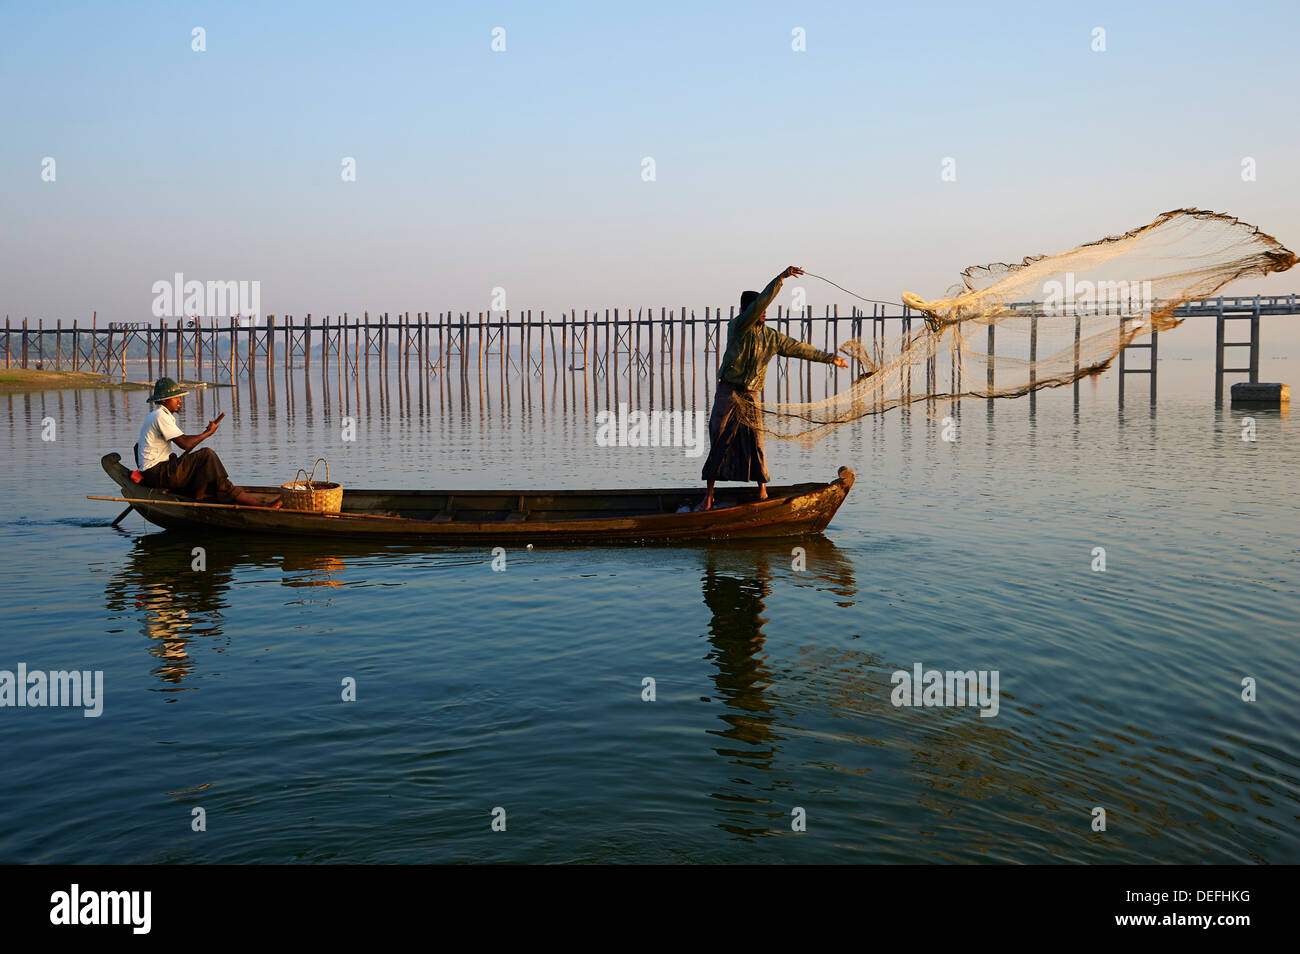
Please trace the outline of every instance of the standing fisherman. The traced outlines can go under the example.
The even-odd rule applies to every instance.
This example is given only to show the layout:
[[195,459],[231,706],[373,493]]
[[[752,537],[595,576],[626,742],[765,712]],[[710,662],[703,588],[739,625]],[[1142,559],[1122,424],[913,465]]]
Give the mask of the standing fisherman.
[[762,293],[748,290],[741,293],[739,314],[728,322],[728,346],[721,360],[717,387],[710,419],[711,450],[702,470],[702,479],[707,481],[706,496],[698,509],[706,510],[712,507],[715,480],[758,482],[759,500],[767,499],[766,484],[770,481],[761,431],[750,425],[750,421],[756,421],[767,365],[773,357],[779,355],[847,367],[845,359],[798,341],[764,324],[766,309],[778,293],[785,278],[804,275],[803,269],[791,265],[770,282]]
[[[190,392],[172,379],[165,377],[157,381],[148,402],[157,406],[146,418],[141,429],[138,446],[141,474],[138,482],[141,486],[168,490],[202,501],[210,496],[222,503],[279,508],[282,502],[269,503],[233,485],[217,454],[209,448],[192,450],[201,442],[216,432],[219,421],[209,421],[207,429],[197,435],[185,435],[177,424],[174,415],[181,410],[183,397]],[[173,442],[185,452],[180,456],[170,453]]]

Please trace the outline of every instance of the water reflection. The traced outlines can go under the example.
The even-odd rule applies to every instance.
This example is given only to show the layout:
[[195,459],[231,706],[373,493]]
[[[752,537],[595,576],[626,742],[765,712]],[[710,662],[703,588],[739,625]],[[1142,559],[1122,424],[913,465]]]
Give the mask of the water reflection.
[[335,555],[290,553],[283,556],[282,565],[284,575],[281,581],[282,585],[290,587],[337,587],[343,585],[341,575],[346,566],[342,558]]
[[234,536],[215,535],[202,539],[202,557],[196,553],[196,539],[191,535],[156,532],[139,536],[105,587],[105,603],[111,613],[136,616],[150,654],[159,661],[152,673],[167,685],[161,691],[179,691],[198,677],[190,643],[197,638],[217,640],[218,652],[230,644],[224,630],[225,611],[230,605],[230,589],[238,572],[254,566],[279,569],[281,586],[296,588],[342,587],[349,557],[375,552],[376,547],[331,545],[331,552],[321,553],[319,544],[308,541],[277,541],[274,548],[253,546]]
[[148,534],[138,539],[121,567],[112,574],[106,587],[105,602],[110,613],[136,613],[144,636],[149,640],[148,651],[159,661],[152,673],[166,684],[162,691],[181,691],[182,683],[194,677],[195,662],[189,651],[189,643],[197,637],[222,638],[222,611],[228,606],[227,593],[233,576],[232,567],[219,559],[198,570],[192,540],[166,534]]
[[711,731],[730,741],[742,743],[750,748],[723,747],[717,750],[719,755],[753,767],[766,767],[772,757],[771,746],[778,740],[771,728],[771,705],[764,693],[772,677],[760,656],[763,646],[764,602],[771,592],[772,576],[770,555],[756,552],[751,567],[738,568],[734,561],[728,573],[719,569],[719,557],[711,551],[706,557],[702,584],[703,598],[712,615],[707,637],[712,647],[707,658],[718,668],[713,677],[718,696],[730,708],[720,716],[729,728]]
[[[746,839],[768,834],[783,811],[762,808],[773,804],[775,790],[789,791],[794,783],[776,771],[783,740],[781,725],[792,721],[793,714],[781,701],[781,694],[771,690],[780,677],[768,664],[765,649],[766,602],[776,585],[810,586],[833,593],[839,606],[852,605],[857,589],[853,563],[846,553],[822,536],[803,540],[720,545],[705,551],[701,582],[703,602],[712,615],[705,637],[711,647],[705,658],[714,665],[715,698],[726,706],[718,717],[725,726],[706,730],[721,739],[714,752],[727,764],[727,781],[710,795],[722,803],[718,828]],[[764,773],[749,776],[749,769]]]

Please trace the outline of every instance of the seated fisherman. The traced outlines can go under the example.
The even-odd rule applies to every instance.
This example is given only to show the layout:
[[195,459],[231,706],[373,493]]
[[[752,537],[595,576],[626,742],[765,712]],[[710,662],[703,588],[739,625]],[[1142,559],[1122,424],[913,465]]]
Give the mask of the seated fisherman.
[[[164,489],[202,501],[212,497],[217,502],[243,505],[281,507],[280,500],[269,503],[233,485],[216,453],[209,449],[192,450],[217,430],[218,421],[210,421],[204,432],[194,435],[185,435],[177,424],[174,415],[181,410],[183,397],[190,392],[169,378],[158,379],[148,401],[157,406],[146,418],[140,432],[139,445],[141,476],[139,483],[144,487]],[[179,456],[171,453],[172,442],[186,452]]]
[[770,282],[762,292],[743,291],[740,301],[740,313],[729,321],[727,347],[720,363],[715,397],[709,424],[711,449],[702,470],[702,477],[707,483],[706,496],[697,509],[707,510],[713,507],[715,481],[755,481],[758,485],[758,500],[766,500],[769,480],[762,431],[753,426],[760,403],[767,365],[777,355],[847,367],[845,359],[789,337],[764,323],[766,309],[775,298],[785,278],[805,274],[801,268],[790,266]]

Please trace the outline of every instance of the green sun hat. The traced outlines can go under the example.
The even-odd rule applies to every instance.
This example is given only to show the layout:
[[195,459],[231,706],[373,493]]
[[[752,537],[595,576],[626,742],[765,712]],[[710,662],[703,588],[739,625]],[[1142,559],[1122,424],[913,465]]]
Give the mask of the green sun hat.
[[148,399],[148,403],[157,403],[171,398],[183,396],[190,393],[189,389],[181,386],[174,380],[168,377],[163,377],[156,381],[153,391]]

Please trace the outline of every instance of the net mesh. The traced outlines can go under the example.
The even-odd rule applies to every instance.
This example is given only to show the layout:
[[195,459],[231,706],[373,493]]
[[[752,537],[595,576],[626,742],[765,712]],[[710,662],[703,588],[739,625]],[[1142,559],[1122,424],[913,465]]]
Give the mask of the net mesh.
[[928,300],[904,292],[902,302],[919,313],[924,323],[886,349],[855,339],[840,346],[856,376],[853,385],[821,401],[766,403],[739,408],[747,423],[771,435],[812,443],[843,424],[908,404],[968,398],[1009,398],[1067,384],[1102,371],[1133,341],[1182,324],[1175,311],[1187,301],[1208,297],[1233,280],[1290,269],[1297,256],[1257,228],[1227,215],[1192,208],[1166,212],[1148,225],[1052,255],[1026,258],[1020,263],[969,267],[943,298]]

